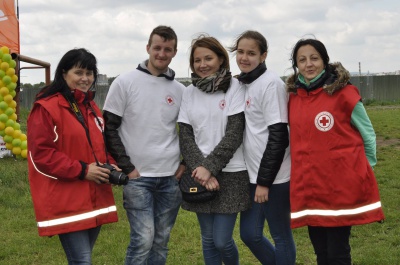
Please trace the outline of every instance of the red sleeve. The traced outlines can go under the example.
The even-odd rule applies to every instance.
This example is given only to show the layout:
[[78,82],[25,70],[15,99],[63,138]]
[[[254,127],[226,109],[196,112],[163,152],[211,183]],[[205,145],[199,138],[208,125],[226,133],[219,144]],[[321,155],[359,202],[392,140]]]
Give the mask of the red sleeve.
[[29,116],[27,123],[28,149],[32,157],[32,161],[37,170],[51,176],[62,179],[68,179],[73,180],[78,178],[82,173],[82,164],[77,160],[70,159],[66,154],[59,150],[58,150],[54,140],[56,139],[57,135],[55,132],[55,126],[51,116],[45,108],[38,104],[35,104]]

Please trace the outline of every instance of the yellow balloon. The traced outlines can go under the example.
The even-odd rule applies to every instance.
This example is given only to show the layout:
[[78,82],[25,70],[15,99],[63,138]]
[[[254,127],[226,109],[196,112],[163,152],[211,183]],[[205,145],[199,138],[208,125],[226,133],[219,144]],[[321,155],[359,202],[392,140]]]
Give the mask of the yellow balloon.
[[0,131],[4,130],[6,126],[4,125],[6,124],[0,121]]
[[6,74],[11,77],[14,75],[15,75],[15,69],[10,67],[10,68],[7,69]]
[[12,108],[16,108],[17,104],[15,100],[13,100],[7,105]]
[[21,134],[22,134],[21,130],[14,130],[13,135],[12,135],[14,139],[19,138],[20,138]]
[[16,119],[18,118],[16,113],[15,112],[8,117],[14,121],[18,120]]
[[22,150],[21,149],[20,147],[13,147],[12,149],[12,153],[16,155],[20,155]]
[[9,54],[9,48],[6,46],[2,46],[0,49],[3,53],[4,54]]
[[11,76],[11,78],[12,82],[16,83],[18,80],[18,76],[16,75],[15,75]]
[[13,99],[13,98],[11,94],[5,94],[7,95],[3,95],[3,99],[8,105]]
[[4,101],[4,96],[5,96],[9,94],[9,89],[6,87],[4,86],[0,88],[0,93],[3,97],[4,102],[5,100]]
[[6,62],[2,62],[0,65],[0,69],[6,72],[9,68],[9,64]]
[[23,133],[20,135],[21,142],[22,141],[28,140],[27,139],[27,135]]
[[13,146],[12,143],[6,143],[6,147],[8,150],[12,150]]
[[5,134],[11,136],[12,136],[14,132],[14,128],[10,126],[9,126],[5,128]]
[[21,157],[23,158],[27,158],[27,149],[23,150],[21,152]]

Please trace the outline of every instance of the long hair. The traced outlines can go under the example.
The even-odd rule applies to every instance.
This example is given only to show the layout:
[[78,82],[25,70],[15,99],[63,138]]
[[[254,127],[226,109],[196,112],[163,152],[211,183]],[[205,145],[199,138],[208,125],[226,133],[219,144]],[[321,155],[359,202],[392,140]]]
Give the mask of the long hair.
[[94,55],[87,50],[83,48],[77,48],[69,51],[62,57],[56,69],[54,79],[50,85],[43,87],[37,95],[35,101],[44,98],[48,97],[57,93],[66,93],[70,91],[70,89],[67,84],[63,76],[63,74],[67,72],[74,67],[86,69],[93,71],[94,81],[91,89],[96,86],[97,80],[98,71],[97,66],[97,61]]

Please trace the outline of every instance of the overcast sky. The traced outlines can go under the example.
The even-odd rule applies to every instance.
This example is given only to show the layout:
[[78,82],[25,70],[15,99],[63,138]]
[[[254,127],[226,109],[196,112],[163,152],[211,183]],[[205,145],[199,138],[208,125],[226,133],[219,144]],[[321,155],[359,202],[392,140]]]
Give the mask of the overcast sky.
[[[290,74],[290,55],[292,47],[298,39],[312,34],[326,45],[331,61],[339,61],[351,72],[358,72],[361,61],[361,72],[392,72],[400,70],[400,0],[337,0],[333,1],[309,0],[174,0],[46,0],[19,0],[19,9],[21,54],[51,63],[51,78],[60,59],[65,52],[76,47],[84,47],[91,51],[97,58],[100,73],[112,77],[133,69],[142,61],[148,58],[145,47],[151,30],[159,24],[171,26],[178,34],[178,52],[170,66],[176,73],[176,77],[188,77],[190,73],[188,65],[190,41],[200,33],[205,32],[219,39],[225,47],[232,45],[235,38],[242,32],[249,29],[257,30],[264,35],[269,43],[269,53],[266,61],[267,67],[282,76]],[[21,83],[37,83],[45,80],[44,70],[21,70]],[[231,56],[231,70],[234,75],[239,73],[233,53]],[[21,66],[33,66],[27,64]]]

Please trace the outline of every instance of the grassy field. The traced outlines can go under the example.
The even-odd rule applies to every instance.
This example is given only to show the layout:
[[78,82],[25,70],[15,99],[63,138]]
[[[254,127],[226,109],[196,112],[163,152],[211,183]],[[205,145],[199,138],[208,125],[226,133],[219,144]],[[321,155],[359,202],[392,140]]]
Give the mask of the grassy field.
[[[353,265],[395,265],[400,263],[400,178],[399,174],[400,146],[400,106],[396,106],[377,106],[366,107],[378,136],[378,164],[375,169],[386,219],[382,224],[376,223],[353,228],[351,238]],[[23,264],[30,265],[67,264],[58,237],[44,238],[38,236],[29,189],[26,160],[15,160],[11,157],[0,159],[0,264],[11,265]],[[119,223],[104,225],[94,249],[93,264],[123,264],[126,247],[129,241],[129,226],[122,205],[122,187],[113,187],[119,215]],[[172,232],[169,246],[170,250],[167,264],[188,264],[192,265],[203,264],[201,249],[201,241],[198,223],[194,214],[181,210],[178,216],[176,224]],[[297,248],[297,264],[315,264],[315,259],[305,227],[293,231]],[[235,231],[235,237],[240,253],[240,263],[245,265],[258,264],[256,260],[240,240],[237,225]],[[22,110],[21,117],[22,130],[25,130],[26,110]],[[264,231],[268,236],[268,229]]]

